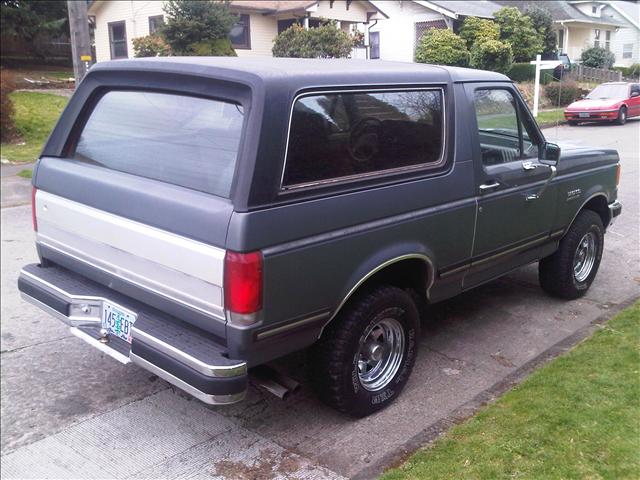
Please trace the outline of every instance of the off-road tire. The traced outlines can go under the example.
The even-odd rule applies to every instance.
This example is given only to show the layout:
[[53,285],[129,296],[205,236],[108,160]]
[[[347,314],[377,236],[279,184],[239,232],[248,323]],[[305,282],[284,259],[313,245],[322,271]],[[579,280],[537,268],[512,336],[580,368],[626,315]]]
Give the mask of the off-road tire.
[[[553,296],[565,299],[577,299],[585,294],[596,276],[602,255],[604,243],[604,227],[600,216],[592,210],[583,210],[578,215],[561,241],[558,250],[550,256],[543,259],[539,262],[539,281],[543,290]],[[580,242],[588,232],[593,232],[596,240],[596,250],[595,261],[587,278],[583,281],[578,281],[574,273],[574,257]]]
[[627,117],[627,108],[623,105],[619,110],[617,119],[616,119],[615,123],[619,125],[623,125],[626,123]]
[[[363,292],[350,302],[345,307],[325,330],[321,338],[311,350],[309,375],[319,398],[328,405],[342,412],[355,417],[363,417],[385,408],[398,396],[407,382],[414,364],[419,342],[419,315],[415,304],[408,292],[396,287],[383,285],[374,287]],[[394,318],[402,325],[405,342],[400,366],[389,382],[377,391],[369,391],[362,387],[358,373],[358,353],[361,339],[369,327],[383,318]]]

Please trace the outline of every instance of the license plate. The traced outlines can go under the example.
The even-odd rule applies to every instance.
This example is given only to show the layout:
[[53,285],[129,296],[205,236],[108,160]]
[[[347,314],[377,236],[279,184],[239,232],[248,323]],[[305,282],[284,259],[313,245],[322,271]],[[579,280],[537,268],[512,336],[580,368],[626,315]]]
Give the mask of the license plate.
[[579,117],[582,118],[588,118],[590,115],[590,113],[585,112],[581,112],[580,114],[579,112]]
[[106,329],[111,334],[129,343],[132,341],[132,335],[131,331],[134,323],[137,317],[133,312],[126,311],[121,308],[107,302],[103,302],[102,323],[102,328]]

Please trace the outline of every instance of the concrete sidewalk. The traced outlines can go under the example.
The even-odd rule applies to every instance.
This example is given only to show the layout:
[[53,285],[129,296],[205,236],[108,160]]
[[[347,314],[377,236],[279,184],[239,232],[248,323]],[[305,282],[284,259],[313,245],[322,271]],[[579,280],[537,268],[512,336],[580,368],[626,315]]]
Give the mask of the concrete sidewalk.
[[31,199],[31,180],[17,176],[17,173],[25,169],[32,169],[35,163],[26,163],[24,164],[2,164],[0,167],[0,208],[22,205],[30,203]]

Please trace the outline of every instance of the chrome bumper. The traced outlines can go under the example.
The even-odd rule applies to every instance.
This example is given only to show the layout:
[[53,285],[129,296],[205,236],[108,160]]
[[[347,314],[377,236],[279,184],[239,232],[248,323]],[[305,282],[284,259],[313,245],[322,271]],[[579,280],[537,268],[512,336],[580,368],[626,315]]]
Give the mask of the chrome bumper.
[[[43,268],[34,264],[23,267],[18,282],[18,287],[24,299],[69,325],[71,333],[106,354],[122,363],[134,363],[208,404],[217,405],[235,403],[245,398],[247,384],[247,365],[245,361],[227,359],[223,346],[215,342],[211,335],[163,313],[60,267]],[[137,318],[132,330],[132,345],[118,338],[101,335],[103,305],[104,301],[136,314]]]

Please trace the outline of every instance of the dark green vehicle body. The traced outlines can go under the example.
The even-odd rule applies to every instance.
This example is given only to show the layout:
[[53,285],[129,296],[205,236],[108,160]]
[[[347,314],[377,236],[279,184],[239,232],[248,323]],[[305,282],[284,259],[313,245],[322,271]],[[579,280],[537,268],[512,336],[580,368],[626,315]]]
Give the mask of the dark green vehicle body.
[[[618,153],[611,149],[560,146],[559,161],[556,146],[548,144],[514,85],[501,74],[456,68],[382,62],[269,59],[178,58],[107,62],[93,68],[72,99],[42,154],[32,182],[37,191],[229,252],[260,252],[262,259],[261,308],[246,319],[219,305],[222,314],[214,317],[120,276],[53,247],[45,239],[37,242],[42,265],[26,267],[19,287],[26,296],[48,305],[52,286],[83,284],[103,297],[111,295],[139,317],[133,335],[131,350],[146,360],[138,364],[157,373],[159,369],[207,394],[198,397],[210,403],[228,403],[243,398],[247,369],[312,345],[355,293],[376,281],[411,289],[433,304],[553,254],[578,213],[586,208],[599,214],[605,228],[621,210],[617,198]],[[69,144],[105,92],[120,90],[166,92],[177,95],[228,99],[243,107],[243,130],[228,198],[80,161]],[[311,182],[286,184],[292,145],[302,135],[320,135],[315,128],[297,131],[295,105],[307,98],[361,95],[384,99],[406,92],[430,92],[441,150],[432,164],[383,168]],[[238,369],[230,377],[243,377],[233,387],[217,390],[173,362],[168,350],[149,344],[148,337],[160,338],[163,321],[175,330],[161,338],[175,350],[188,350],[179,341],[185,330],[199,339],[191,358],[212,344],[221,359]],[[503,146],[501,129],[479,129],[477,103],[494,89],[509,97],[519,128]],[[328,141],[341,141],[334,132],[308,145],[310,157]],[[380,112],[376,121],[362,127],[366,135],[378,136],[375,125],[388,125]],[[302,112],[326,125],[328,115],[317,110]],[[62,303],[72,304],[75,292],[63,287]],[[215,359],[203,363],[215,367]]]

